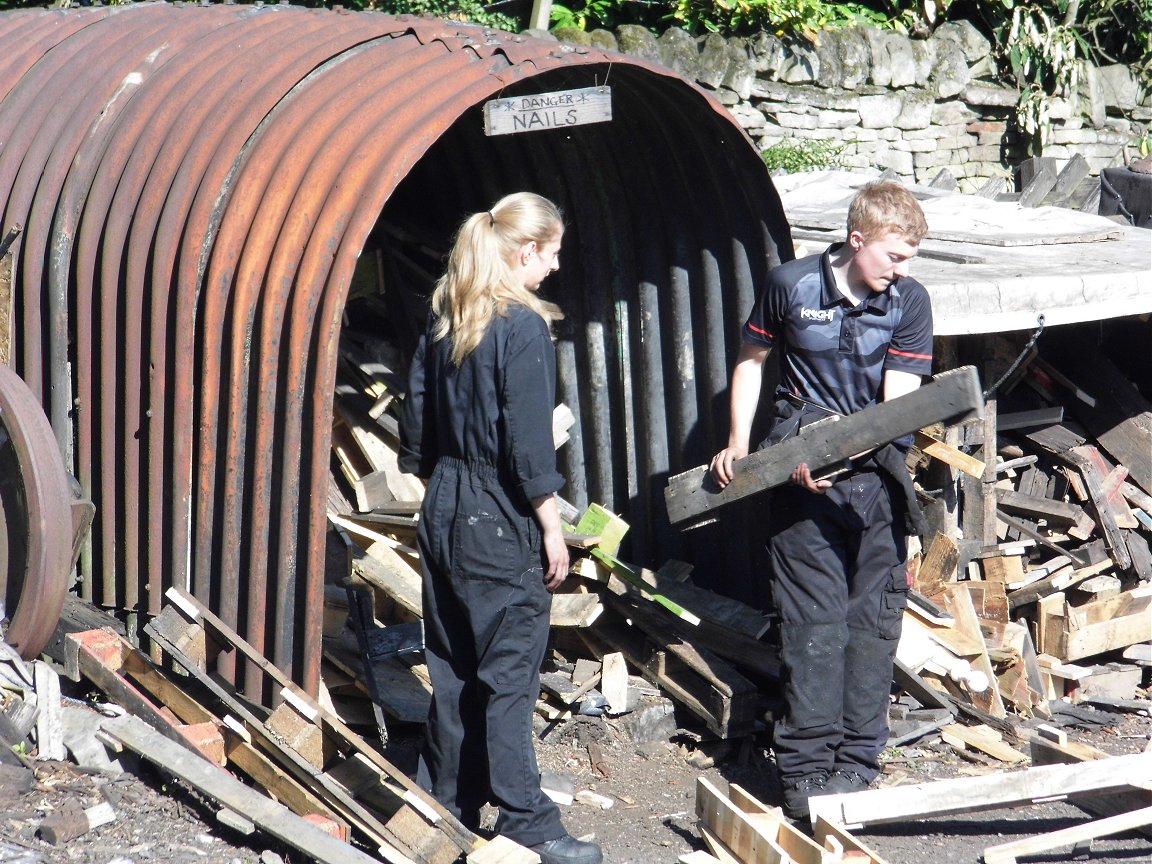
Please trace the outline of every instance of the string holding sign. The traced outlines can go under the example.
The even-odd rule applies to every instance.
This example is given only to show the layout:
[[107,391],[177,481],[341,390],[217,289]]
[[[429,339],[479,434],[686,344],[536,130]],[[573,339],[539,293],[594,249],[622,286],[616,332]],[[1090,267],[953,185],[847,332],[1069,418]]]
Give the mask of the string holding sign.
[[611,88],[606,85],[594,87],[493,99],[484,104],[484,134],[490,136],[569,127],[612,120]]

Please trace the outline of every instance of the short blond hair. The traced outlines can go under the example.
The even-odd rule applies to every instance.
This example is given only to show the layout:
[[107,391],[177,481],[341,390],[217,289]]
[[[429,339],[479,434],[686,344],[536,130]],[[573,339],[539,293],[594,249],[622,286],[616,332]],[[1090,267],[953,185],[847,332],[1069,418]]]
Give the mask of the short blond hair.
[[857,231],[867,240],[874,240],[886,234],[896,233],[909,243],[919,244],[927,234],[928,227],[922,208],[909,190],[899,183],[891,181],[873,181],[862,187],[854,197],[849,208],[847,224],[848,234]]

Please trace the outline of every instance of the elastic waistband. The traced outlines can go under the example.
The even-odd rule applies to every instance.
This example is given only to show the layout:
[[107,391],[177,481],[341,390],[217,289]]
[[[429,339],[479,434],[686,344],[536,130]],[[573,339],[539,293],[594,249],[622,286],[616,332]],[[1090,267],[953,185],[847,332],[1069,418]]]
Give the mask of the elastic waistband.
[[437,461],[436,470],[449,472],[457,474],[466,474],[484,480],[494,480],[499,478],[499,470],[496,465],[482,460],[461,458],[457,457],[442,456]]

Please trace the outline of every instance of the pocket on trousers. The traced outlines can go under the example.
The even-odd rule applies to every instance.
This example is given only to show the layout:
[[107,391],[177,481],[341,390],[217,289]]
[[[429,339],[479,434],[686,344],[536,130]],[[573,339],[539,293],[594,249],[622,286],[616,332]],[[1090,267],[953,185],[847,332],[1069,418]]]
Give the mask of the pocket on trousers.
[[454,572],[464,579],[510,582],[518,578],[524,567],[522,541],[514,525],[492,495],[480,494],[462,495],[454,528],[453,555]]
[[907,606],[908,596],[908,587],[905,572],[905,565],[901,564],[894,572],[890,585],[881,598],[877,630],[880,637],[886,639],[899,639],[901,632],[903,615]]

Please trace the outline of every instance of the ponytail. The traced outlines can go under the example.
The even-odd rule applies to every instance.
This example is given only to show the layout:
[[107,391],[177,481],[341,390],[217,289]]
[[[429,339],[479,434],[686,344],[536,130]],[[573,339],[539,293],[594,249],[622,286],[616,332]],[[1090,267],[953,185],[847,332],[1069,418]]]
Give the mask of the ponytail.
[[551,324],[551,315],[536,293],[523,287],[514,276],[511,265],[523,244],[533,241],[541,245],[557,238],[563,229],[562,214],[553,203],[533,193],[516,193],[502,198],[490,210],[472,214],[458,230],[445,272],[438,281],[432,296],[432,310],[436,318],[432,336],[436,340],[452,336],[452,360],[458,366],[479,345],[495,315],[505,316],[510,305],[521,305],[534,311]]

